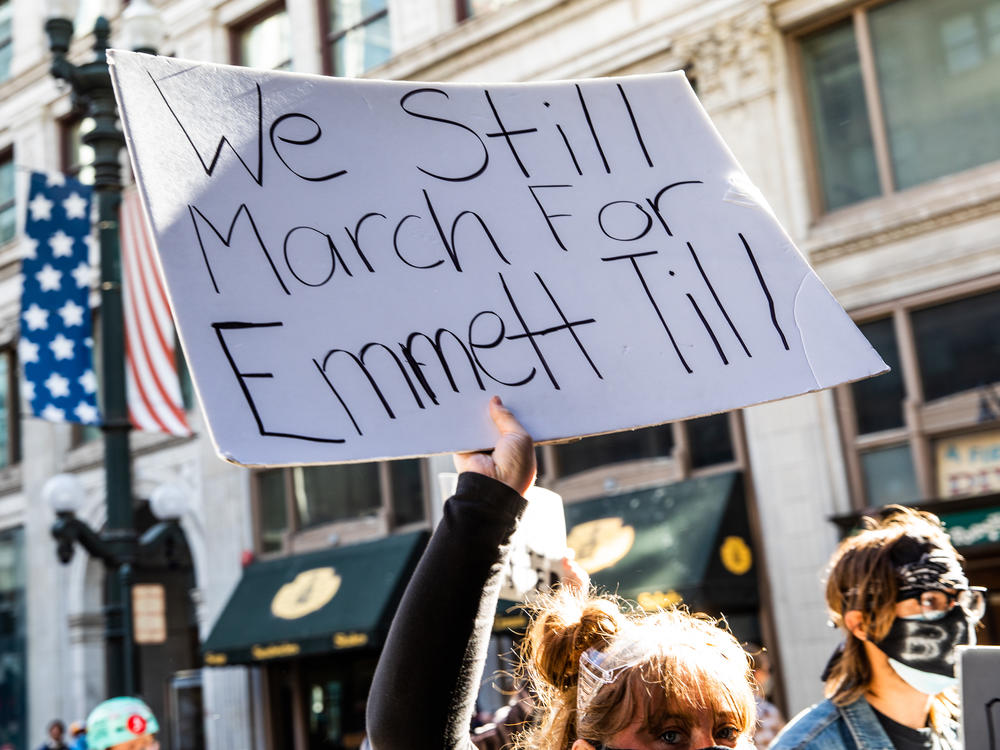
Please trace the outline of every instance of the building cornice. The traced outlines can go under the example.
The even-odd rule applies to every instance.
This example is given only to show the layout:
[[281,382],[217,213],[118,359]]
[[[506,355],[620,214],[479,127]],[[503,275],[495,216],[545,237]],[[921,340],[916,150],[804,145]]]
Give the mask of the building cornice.
[[884,198],[880,198],[836,213],[821,219],[811,230],[800,246],[813,263],[817,265],[840,258],[1000,213],[1000,167],[995,163]]

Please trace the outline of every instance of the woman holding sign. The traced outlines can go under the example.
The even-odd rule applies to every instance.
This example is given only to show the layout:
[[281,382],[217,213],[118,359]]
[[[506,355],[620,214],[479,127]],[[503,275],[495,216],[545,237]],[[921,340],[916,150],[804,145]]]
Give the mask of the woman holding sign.
[[[518,746],[533,750],[705,750],[748,747],[755,716],[748,657],[733,637],[709,619],[676,610],[644,616],[627,615],[613,602],[566,588],[540,607],[528,635],[523,665],[539,704],[538,723],[524,732]],[[446,502],[443,517],[406,590],[375,673],[368,705],[368,732],[373,750],[449,750],[470,748],[469,725],[481,679],[509,539],[526,504],[522,496],[535,478],[534,442],[511,412],[494,396],[489,409],[500,436],[492,453],[458,454],[455,459],[460,475],[456,494]]]

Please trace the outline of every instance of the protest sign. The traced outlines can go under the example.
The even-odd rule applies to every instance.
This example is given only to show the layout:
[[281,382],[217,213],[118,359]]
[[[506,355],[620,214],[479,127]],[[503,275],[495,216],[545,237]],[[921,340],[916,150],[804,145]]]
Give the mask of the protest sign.
[[125,134],[194,382],[220,456],[245,465],[326,463],[488,448],[496,438],[485,404],[496,392],[540,441],[620,430],[722,411],[819,389],[884,371],[885,365],[809,267],[717,134],[682,73],[571,82],[516,84],[448,84],[337,79],[239,68],[113,51],[109,55]]
[[[507,556],[500,587],[499,599],[510,601],[533,601],[537,594],[548,591],[554,582],[560,580],[563,574],[562,559],[568,552],[567,537],[563,502],[560,494],[533,484],[523,495],[528,502],[516,529],[509,541],[510,552]],[[458,474],[446,472],[437,474],[441,503],[456,493]]]

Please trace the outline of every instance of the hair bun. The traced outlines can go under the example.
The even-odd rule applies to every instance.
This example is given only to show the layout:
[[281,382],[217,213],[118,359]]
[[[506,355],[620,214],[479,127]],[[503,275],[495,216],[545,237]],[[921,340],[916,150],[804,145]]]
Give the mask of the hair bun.
[[585,599],[565,593],[554,601],[547,602],[532,625],[528,639],[535,673],[553,686],[565,691],[577,683],[580,659],[584,652],[591,648],[603,650],[620,630],[626,619],[616,603],[608,599],[596,598]]

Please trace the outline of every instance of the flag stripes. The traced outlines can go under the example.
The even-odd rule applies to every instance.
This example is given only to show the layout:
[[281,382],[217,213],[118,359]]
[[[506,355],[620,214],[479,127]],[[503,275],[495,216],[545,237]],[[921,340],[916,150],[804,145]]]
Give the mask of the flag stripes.
[[130,420],[137,429],[165,432],[183,436],[191,435],[184,410],[176,366],[173,325],[167,300],[137,191],[133,188],[123,192],[120,214],[126,357],[126,379]]

